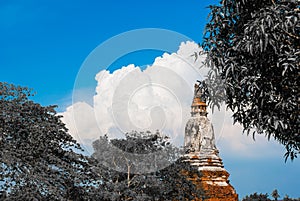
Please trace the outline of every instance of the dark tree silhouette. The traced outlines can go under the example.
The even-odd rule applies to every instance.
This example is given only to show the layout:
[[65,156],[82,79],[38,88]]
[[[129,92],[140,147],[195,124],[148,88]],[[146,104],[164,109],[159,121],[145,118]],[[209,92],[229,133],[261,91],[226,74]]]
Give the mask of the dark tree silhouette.
[[[299,154],[300,148],[300,140],[299,127],[300,123],[299,114],[299,93],[300,35],[300,1],[274,0],[245,0],[241,1],[227,0],[222,0],[219,5],[210,6],[211,11],[209,21],[206,26],[206,32],[204,36],[203,47],[207,54],[207,64],[211,69],[209,74],[207,83],[217,86],[223,81],[224,87],[224,92],[226,92],[226,104],[233,112],[234,121],[243,124],[244,130],[248,133],[254,129],[253,136],[257,133],[266,135],[268,139],[272,136],[286,147],[286,152],[285,157],[293,160]],[[219,92],[213,95],[213,97],[223,93]]]
[[277,189],[275,189],[272,193],[271,195],[274,199],[276,201],[277,201],[277,200],[280,196]]
[[255,193],[252,194],[248,196],[248,194],[244,199],[243,197],[242,201],[272,201],[268,198],[268,194],[263,194],[261,193],[259,194],[255,192]]
[[30,90],[25,87],[22,87],[0,82],[0,189],[3,199],[12,200],[63,200],[67,199],[71,196],[76,197],[80,192],[73,189],[80,188],[86,191],[83,187],[87,187],[92,184],[91,178],[96,178],[91,170],[90,159],[77,152],[81,150],[80,145],[68,134],[66,128],[54,110],[55,106],[50,106],[44,107],[28,99],[32,94]]
[[296,199],[297,198],[291,198],[287,195],[286,195],[283,200],[284,201],[300,201],[300,198]]

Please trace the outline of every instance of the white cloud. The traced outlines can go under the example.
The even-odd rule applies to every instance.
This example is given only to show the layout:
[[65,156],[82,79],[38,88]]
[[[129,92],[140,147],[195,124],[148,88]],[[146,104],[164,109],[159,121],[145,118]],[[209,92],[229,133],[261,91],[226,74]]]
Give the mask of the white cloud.
[[255,141],[251,132],[247,136],[247,132],[243,134],[243,129],[241,125],[237,124],[233,125],[232,114],[231,112],[227,111],[224,119],[224,123],[220,132],[218,142],[218,146],[220,150],[221,155],[226,155],[230,154],[233,158],[237,157],[248,158],[266,158],[273,157],[282,158],[284,152],[284,148],[278,142],[271,138],[270,141],[263,135],[255,134]]
[[99,135],[99,130],[97,126],[97,124],[94,117],[94,109],[88,104],[84,102],[78,102],[68,107],[65,112],[62,113],[63,117],[63,121],[66,125],[69,130],[69,132],[75,139],[81,143],[86,145],[90,144],[97,134]]
[[[205,57],[199,55],[197,60],[192,56],[200,50],[197,44],[193,42],[181,43],[178,52],[170,54],[165,53],[160,57],[156,58],[153,65],[149,66],[143,71],[132,64],[117,70],[112,73],[104,70],[98,73],[95,78],[97,82],[96,93],[93,98],[93,107],[85,102],[78,102],[69,107],[63,114],[63,120],[76,140],[90,147],[92,141],[96,140],[99,136],[107,133],[110,138],[123,137],[122,132],[127,132],[133,130],[149,130],[153,131],[159,129],[171,137],[174,143],[179,146],[183,145],[184,130],[185,124],[190,116],[190,106],[192,101],[193,91],[193,86],[196,80],[203,79],[207,72],[207,68],[204,67],[200,68]],[[252,138],[241,134],[242,129],[238,126],[232,126],[231,113],[226,111],[222,107],[222,111],[217,111],[213,114],[210,113],[209,117],[214,125],[217,145],[223,154],[236,154],[240,156],[254,157],[261,153],[278,150],[277,144],[273,142],[266,142],[264,136],[259,136],[256,142],[253,142]]]

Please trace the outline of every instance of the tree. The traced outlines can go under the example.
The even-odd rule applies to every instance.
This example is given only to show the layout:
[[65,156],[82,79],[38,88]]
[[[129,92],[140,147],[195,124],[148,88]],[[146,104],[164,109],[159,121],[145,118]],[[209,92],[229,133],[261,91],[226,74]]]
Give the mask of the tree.
[[[226,95],[225,100],[228,107],[232,110],[234,121],[243,124],[244,130],[248,133],[254,129],[253,138],[256,133],[265,134],[268,139],[272,136],[286,147],[286,152],[285,157],[292,160],[300,153],[299,114],[299,93],[300,35],[300,1],[274,0],[246,0],[242,1],[226,0],[222,0],[219,5],[210,6],[211,11],[209,21],[206,26],[206,31],[202,45],[204,50],[207,54],[207,64],[211,68],[208,77],[208,83],[218,83],[223,80]],[[217,95],[223,93],[216,93],[211,96]]]
[[65,200],[83,193],[73,190],[77,188],[86,191],[87,191],[93,180],[97,176],[93,172],[90,163],[91,159],[78,153],[81,149],[80,145],[67,133],[67,129],[54,110],[55,106],[50,106],[44,107],[28,99],[32,94],[28,88],[0,82],[0,189],[3,199],[12,200]]
[[248,196],[248,194],[244,199],[243,197],[242,201],[272,201],[268,198],[268,194],[261,194],[263,193],[257,194],[256,192],[252,194]]
[[276,189],[272,192],[271,196],[272,194],[272,197],[276,200],[274,201],[278,201],[277,200],[280,196],[277,189]]
[[[185,170],[193,174],[200,174],[198,170],[191,166],[188,162],[184,162],[183,159],[175,157],[178,150],[168,142],[168,138],[157,132],[153,134],[149,132],[146,133],[134,131],[126,134],[126,139],[116,139],[108,140],[107,136],[101,137],[93,143],[95,152],[93,155],[99,162],[99,169],[108,181],[106,184],[110,190],[110,195],[105,199],[114,200],[192,200],[195,196],[199,196],[203,194],[202,190],[196,189],[195,185],[190,181],[186,177],[181,171]],[[163,159],[158,159],[152,158],[151,153],[157,152],[166,154],[163,157],[169,160],[169,165],[160,169],[159,162]],[[142,164],[135,160],[138,154],[147,159],[142,161]]]
[[287,196],[286,194],[283,200],[284,201],[300,201],[300,198],[297,199],[289,198],[288,194]]

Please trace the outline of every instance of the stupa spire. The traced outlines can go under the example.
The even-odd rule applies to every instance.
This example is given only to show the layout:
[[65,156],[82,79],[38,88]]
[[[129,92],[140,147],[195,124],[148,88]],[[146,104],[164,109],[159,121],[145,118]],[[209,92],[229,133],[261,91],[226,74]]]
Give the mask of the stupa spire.
[[194,88],[194,95],[193,102],[191,108],[191,115],[192,117],[197,116],[207,116],[207,105],[204,98],[203,97],[203,91],[201,87],[200,88],[201,83],[200,81],[197,83],[195,83]]
[[[194,87],[194,95],[191,107],[191,116],[186,124],[185,131],[185,140],[184,144],[186,152],[185,158],[187,162],[196,167],[201,173],[201,177],[196,176],[188,179],[193,181],[195,185],[204,190],[207,197],[206,201],[238,201],[238,196],[233,187],[230,185],[228,180],[229,174],[224,168],[222,160],[219,155],[219,152],[216,146],[213,126],[207,117],[207,105],[204,98],[203,93],[205,93],[204,88],[206,88],[200,85],[205,83],[197,82]],[[203,200],[199,198],[194,200]]]

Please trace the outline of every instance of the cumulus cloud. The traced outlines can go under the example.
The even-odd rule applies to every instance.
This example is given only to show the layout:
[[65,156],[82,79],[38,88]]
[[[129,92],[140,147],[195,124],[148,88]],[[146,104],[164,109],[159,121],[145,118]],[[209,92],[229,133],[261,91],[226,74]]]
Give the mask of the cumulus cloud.
[[247,133],[243,133],[243,127],[238,124],[233,125],[232,113],[228,111],[225,114],[224,122],[220,130],[218,142],[218,146],[220,150],[221,155],[229,154],[234,158],[266,158],[275,157],[280,158],[283,156],[284,150],[283,146],[276,141],[272,138],[269,141],[264,135],[260,135],[256,134],[253,139],[253,136],[251,132],[248,137]]
[[[62,113],[64,121],[69,129],[72,136],[81,143],[90,148],[91,142],[99,138],[100,135],[108,134],[109,138],[119,138],[124,137],[123,133],[128,132],[132,130],[143,131],[149,130],[154,131],[158,129],[170,137],[174,144],[178,146],[183,145],[184,130],[185,124],[190,116],[190,107],[193,96],[193,86],[196,80],[202,80],[205,76],[208,70],[203,64],[205,56],[198,56],[196,61],[194,55],[200,51],[199,46],[193,42],[187,42],[181,44],[177,52],[171,54],[165,53],[160,57],[156,58],[153,64],[142,71],[139,67],[132,64],[121,68],[111,73],[105,70],[99,72],[95,77],[97,84],[92,106],[84,102],[79,102],[75,103],[69,107]],[[224,152],[229,152],[233,153],[237,151],[250,157],[255,155],[254,152],[261,151],[267,149],[275,149],[274,143],[266,143],[264,139],[260,139],[254,144],[252,138],[241,134],[242,130],[239,126],[232,126],[230,113],[223,108],[213,113],[209,109],[209,117],[214,125],[217,145]],[[89,152],[92,152],[91,147]]]

